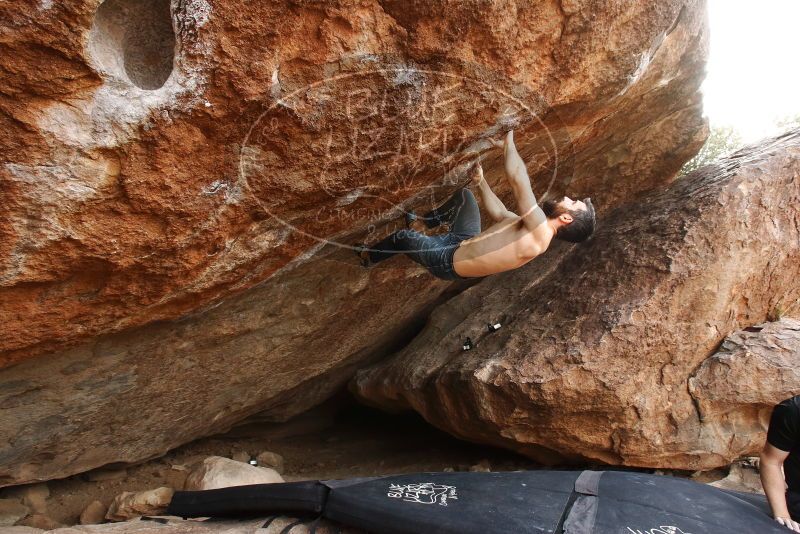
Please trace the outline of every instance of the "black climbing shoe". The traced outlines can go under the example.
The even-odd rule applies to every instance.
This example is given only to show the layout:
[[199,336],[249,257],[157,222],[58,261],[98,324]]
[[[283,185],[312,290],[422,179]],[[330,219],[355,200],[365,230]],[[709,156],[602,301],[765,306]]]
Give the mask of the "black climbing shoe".
[[412,211],[413,212],[406,212],[405,215],[405,220],[407,228],[411,228],[413,223],[418,219],[416,213]]
[[354,248],[355,253],[359,258],[361,266],[365,268],[369,268],[372,264],[369,258],[368,251],[369,247],[362,243],[355,243]]

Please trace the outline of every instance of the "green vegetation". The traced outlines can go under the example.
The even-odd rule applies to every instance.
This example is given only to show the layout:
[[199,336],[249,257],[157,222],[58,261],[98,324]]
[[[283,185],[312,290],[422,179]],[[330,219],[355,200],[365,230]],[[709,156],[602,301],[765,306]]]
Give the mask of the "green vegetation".
[[767,316],[767,321],[779,321],[783,317],[787,316],[798,317],[798,313],[800,310],[800,298],[790,303],[785,303],[783,298],[780,298],[778,302]]
[[776,125],[784,131],[790,129],[800,127],[800,114],[783,118],[776,121]]
[[732,126],[712,126],[710,133],[706,142],[695,157],[685,163],[680,172],[680,175],[685,175],[705,165],[712,163],[721,157],[741,147],[743,143],[740,135]]
[[[698,168],[716,161],[720,158],[742,147],[743,143],[741,136],[734,127],[725,125],[712,125],[708,139],[696,156],[684,164],[679,174],[681,176],[691,172]],[[792,116],[788,116],[775,121],[775,125],[781,132],[800,127],[800,114]]]

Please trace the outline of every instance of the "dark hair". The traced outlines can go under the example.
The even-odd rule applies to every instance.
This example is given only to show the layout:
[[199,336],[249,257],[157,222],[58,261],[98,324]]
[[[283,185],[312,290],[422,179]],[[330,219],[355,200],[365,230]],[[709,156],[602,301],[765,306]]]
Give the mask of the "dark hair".
[[575,243],[582,242],[593,234],[595,227],[595,209],[589,197],[582,200],[586,205],[586,210],[566,210],[565,212],[570,214],[573,218],[573,221],[567,225],[560,227],[556,234],[556,238],[562,240]]

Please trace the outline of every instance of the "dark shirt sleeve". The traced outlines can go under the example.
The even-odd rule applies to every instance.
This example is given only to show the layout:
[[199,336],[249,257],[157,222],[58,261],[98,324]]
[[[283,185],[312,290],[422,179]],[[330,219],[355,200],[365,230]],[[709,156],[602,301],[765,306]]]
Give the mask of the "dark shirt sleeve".
[[783,451],[791,451],[795,446],[800,444],[798,429],[799,424],[797,411],[792,404],[780,403],[774,408],[772,413],[767,436],[767,442],[773,446]]

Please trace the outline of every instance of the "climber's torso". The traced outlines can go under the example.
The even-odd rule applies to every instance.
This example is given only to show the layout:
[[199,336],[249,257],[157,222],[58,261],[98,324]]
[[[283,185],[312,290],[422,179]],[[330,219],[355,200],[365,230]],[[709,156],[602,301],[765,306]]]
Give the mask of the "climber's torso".
[[532,231],[527,228],[520,217],[503,219],[478,235],[461,242],[453,257],[453,268],[458,275],[465,277],[481,277],[517,268],[529,262],[547,249],[552,238],[552,233],[545,224]]

